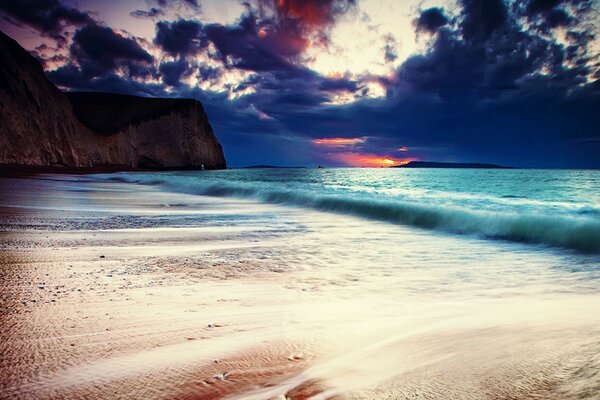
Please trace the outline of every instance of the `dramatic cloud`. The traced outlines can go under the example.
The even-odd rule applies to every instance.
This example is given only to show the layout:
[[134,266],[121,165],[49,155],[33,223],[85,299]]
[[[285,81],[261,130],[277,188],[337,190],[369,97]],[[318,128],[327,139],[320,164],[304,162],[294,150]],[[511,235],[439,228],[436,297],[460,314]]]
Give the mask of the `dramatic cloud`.
[[162,7],[176,6],[179,5],[189,6],[198,9],[200,6],[197,0],[154,0],[156,3]]
[[159,22],[156,26],[156,35],[154,42],[170,55],[177,56],[184,56],[195,53],[207,47],[206,37],[200,23],[194,21],[184,20],[178,20],[172,23],[166,22]]
[[470,41],[483,41],[487,39],[494,33],[505,27],[508,19],[508,14],[507,7],[503,0],[461,0],[463,11],[463,17],[461,25],[462,30],[462,34],[465,40]]
[[178,61],[172,62],[165,62],[160,65],[159,70],[163,77],[163,81],[168,85],[175,87],[179,87],[181,83],[180,80],[182,76],[188,72],[189,66],[187,62],[183,59]]
[[91,79],[87,73],[72,65],[67,65],[52,71],[48,72],[48,78],[57,85],[64,88],[75,91],[98,91],[145,96],[149,96],[162,97],[168,95],[164,90],[163,85],[145,83],[141,83],[127,76],[125,77],[112,72],[107,72],[103,75]]
[[30,26],[38,30],[43,34],[50,36],[62,43],[65,39],[62,35],[64,28],[69,25],[78,26],[91,22],[92,20],[87,13],[78,10],[74,8],[64,6],[57,0],[2,0],[0,3],[0,11],[4,13],[13,22]]
[[398,58],[396,52],[397,42],[393,35],[389,34],[384,36],[384,58],[385,62],[390,63],[394,62]]
[[441,8],[431,8],[423,11],[421,13],[415,24],[417,31],[421,31],[433,33],[439,28],[447,24],[448,23],[448,19]]
[[222,61],[230,67],[258,71],[265,71],[294,69],[290,59],[300,54],[306,47],[308,43],[306,39],[296,35],[292,32],[281,30],[276,26],[269,24],[261,26],[257,23],[257,18],[254,14],[250,13],[241,18],[238,24],[230,26],[226,26],[218,24],[211,24],[204,27],[204,31],[207,37],[217,50]]
[[138,18],[155,18],[163,16],[165,14],[163,10],[158,8],[153,7],[148,10],[135,10],[131,12],[130,13],[131,16]]
[[94,24],[90,24],[76,31],[71,48],[71,53],[81,66],[95,76],[109,70],[113,70],[120,64],[127,64],[134,72],[135,62],[139,62],[149,64],[153,62],[154,58],[138,44],[136,40],[125,37],[108,27],[100,26]]
[[576,25],[586,19],[592,13],[592,18],[597,18],[597,15],[594,17],[592,11],[593,0],[530,0],[516,6],[517,12],[527,18],[537,29],[546,34],[550,33],[553,28],[562,27],[568,27]]
[[259,0],[259,4],[263,13],[267,10],[275,10],[276,19],[281,24],[287,24],[296,23],[295,27],[300,26],[309,29],[321,28],[331,24],[340,16],[345,14],[352,8],[356,6],[355,0]]

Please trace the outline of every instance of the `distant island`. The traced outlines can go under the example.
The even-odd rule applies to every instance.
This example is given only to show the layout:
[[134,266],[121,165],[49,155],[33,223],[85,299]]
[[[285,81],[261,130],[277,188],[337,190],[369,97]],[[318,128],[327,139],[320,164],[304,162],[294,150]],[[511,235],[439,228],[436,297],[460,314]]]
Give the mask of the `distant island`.
[[514,167],[503,166],[495,164],[481,163],[460,163],[444,162],[422,161],[412,161],[406,164],[394,166],[391,168],[453,168],[476,169],[511,169]]
[[265,165],[252,165],[250,166],[244,166],[239,168],[244,169],[306,169],[306,167],[304,166],[285,166]]

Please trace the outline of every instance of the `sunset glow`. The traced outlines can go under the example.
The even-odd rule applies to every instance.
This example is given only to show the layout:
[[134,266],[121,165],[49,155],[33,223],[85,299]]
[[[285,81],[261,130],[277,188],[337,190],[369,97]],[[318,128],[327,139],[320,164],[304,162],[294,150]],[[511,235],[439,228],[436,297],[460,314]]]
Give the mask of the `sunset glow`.
[[363,143],[367,140],[364,138],[320,138],[311,140],[313,144],[325,146],[336,146],[340,147],[345,146],[350,146]]
[[403,165],[415,160],[411,159],[398,159],[391,157],[368,153],[359,153],[346,152],[342,153],[335,153],[330,155],[331,158],[348,166],[357,167],[391,167]]

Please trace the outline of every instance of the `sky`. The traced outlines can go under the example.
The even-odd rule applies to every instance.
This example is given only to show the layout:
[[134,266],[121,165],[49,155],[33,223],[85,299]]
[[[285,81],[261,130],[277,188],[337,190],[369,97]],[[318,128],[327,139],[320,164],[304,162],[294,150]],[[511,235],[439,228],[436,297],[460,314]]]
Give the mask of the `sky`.
[[487,162],[520,167],[561,168],[600,168],[600,40],[596,37],[600,22],[599,0],[226,0],[0,0],[0,28],[41,61],[48,78],[63,90],[116,92],[143,96],[194,98],[202,102],[230,166],[256,165],[389,167],[412,161]]

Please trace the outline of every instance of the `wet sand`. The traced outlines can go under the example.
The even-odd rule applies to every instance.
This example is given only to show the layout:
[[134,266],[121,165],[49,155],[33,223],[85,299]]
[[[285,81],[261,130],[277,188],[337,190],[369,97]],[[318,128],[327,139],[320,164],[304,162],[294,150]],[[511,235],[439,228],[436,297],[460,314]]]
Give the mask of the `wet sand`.
[[[241,201],[160,192],[153,188],[116,183],[88,183],[83,176],[36,179],[1,179],[0,238],[0,398],[32,399],[119,398],[203,399],[538,399],[543,398],[594,399],[600,391],[600,299],[597,276],[546,268],[548,262],[565,263],[570,259],[559,252],[547,261],[523,246],[511,247],[515,254],[504,255],[486,243],[463,244],[460,239],[444,237],[429,240],[429,233],[344,217]],[[453,260],[452,247],[473,246],[473,260]],[[431,257],[429,270],[409,263],[417,257]],[[485,272],[469,270],[483,261],[489,264]],[[432,244],[446,250],[447,254],[431,254]],[[597,257],[589,256],[590,266],[598,266]],[[454,262],[465,269],[451,269]]]

